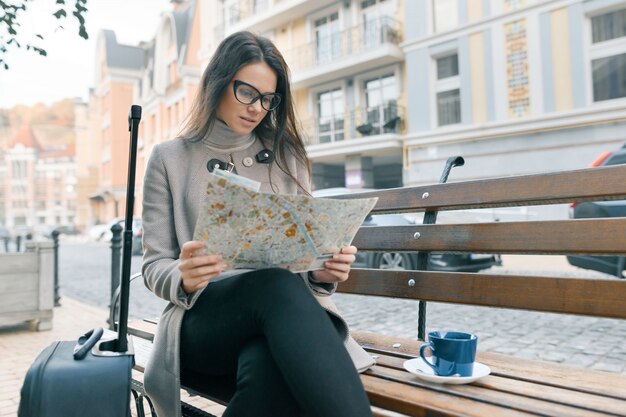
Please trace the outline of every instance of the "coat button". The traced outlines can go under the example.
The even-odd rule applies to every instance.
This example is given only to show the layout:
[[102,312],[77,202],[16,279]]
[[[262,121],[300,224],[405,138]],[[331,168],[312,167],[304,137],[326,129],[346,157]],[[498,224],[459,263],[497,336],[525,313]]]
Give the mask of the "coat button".
[[249,157],[245,157],[242,162],[245,167],[251,167],[253,164],[253,158]]

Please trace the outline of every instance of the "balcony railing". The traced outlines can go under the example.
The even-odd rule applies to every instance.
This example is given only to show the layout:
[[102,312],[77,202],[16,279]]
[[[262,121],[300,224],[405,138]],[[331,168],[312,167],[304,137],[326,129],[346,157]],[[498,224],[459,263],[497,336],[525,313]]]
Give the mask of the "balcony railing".
[[404,130],[405,110],[393,102],[384,105],[367,108],[358,107],[343,114],[326,117],[319,117],[306,120],[302,123],[307,145],[327,143],[386,134],[398,134]]
[[241,21],[268,10],[270,6],[269,4],[269,0],[239,0],[239,1],[229,5],[225,5],[224,9],[225,23],[227,27],[235,25]]
[[396,44],[401,43],[401,23],[387,15],[377,19],[369,20],[365,23],[341,31],[337,31],[327,36],[317,38],[315,41],[301,45],[285,52],[284,56],[291,69],[295,71],[331,63],[341,58],[361,54],[387,43]]

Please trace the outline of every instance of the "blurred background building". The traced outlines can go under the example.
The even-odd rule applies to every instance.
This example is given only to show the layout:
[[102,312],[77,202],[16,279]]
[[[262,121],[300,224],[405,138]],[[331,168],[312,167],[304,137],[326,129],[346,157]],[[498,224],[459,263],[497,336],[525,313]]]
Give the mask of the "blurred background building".
[[[137,45],[118,44],[114,31],[101,31],[98,36],[93,90],[87,103],[75,103],[76,164],[73,214],[61,214],[62,221],[72,221],[84,228],[123,215],[128,151],[127,113],[131,103],[143,106],[138,159],[136,213],[140,214],[144,164],[155,144],[176,137],[188,112],[203,70],[220,40],[238,30],[248,30],[274,39],[291,69],[293,93],[313,167],[314,188],[386,188],[436,183],[447,157],[462,154],[467,164],[455,170],[452,181],[583,168],[604,151],[613,150],[626,142],[626,0],[172,0],[172,9],[164,12],[153,40]],[[0,195],[0,214],[15,213],[13,189],[6,185]],[[0,169],[4,184],[16,174],[8,161],[15,156],[6,151]],[[55,215],[48,211],[45,215],[29,214],[27,225]]]
[[583,168],[605,151],[616,149],[626,141],[626,2],[613,0],[542,1],[518,0],[489,1],[421,0],[405,2],[406,16],[412,16],[412,24],[407,26],[403,45],[407,71],[411,76],[407,77],[409,131],[403,140],[406,151],[404,179],[406,185],[436,182],[443,162],[449,155],[458,154],[466,158],[467,164],[454,175],[455,180]]
[[45,225],[56,225],[65,227],[68,231],[75,227],[77,198],[76,189],[77,182],[74,144],[57,147],[43,147],[30,125],[24,123],[7,145],[0,161],[0,213],[6,226],[11,227],[16,235],[27,236],[35,233],[50,234]]

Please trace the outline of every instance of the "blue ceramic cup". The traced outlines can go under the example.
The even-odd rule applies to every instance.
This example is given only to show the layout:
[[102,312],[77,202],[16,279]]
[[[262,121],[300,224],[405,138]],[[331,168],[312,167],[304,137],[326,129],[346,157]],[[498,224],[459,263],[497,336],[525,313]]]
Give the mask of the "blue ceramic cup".
[[[472,375],[477,345],[477,336],[469,333],[450,331],[434,331],[428,333],[428,343],[423,344],[420,349],[420,356],[434,371],[436,375],[443,376],[452,376],[457,374],[461,376],[470,376]],[[425,355],[425,349],[430,348],[431,352],[432,362],[427,359]]]

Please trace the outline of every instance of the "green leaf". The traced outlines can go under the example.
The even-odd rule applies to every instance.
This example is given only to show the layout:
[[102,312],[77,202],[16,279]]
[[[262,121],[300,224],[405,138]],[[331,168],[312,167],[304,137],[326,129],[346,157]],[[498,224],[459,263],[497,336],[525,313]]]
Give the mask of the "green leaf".
[[65,0],[56,0],[56,4],[65,4]]
[[53,14],[57,19],[61,19],[62,17],[66,17],[67,15],[66,11],[64,9],[60,9],[54,13]]
[[44,38],[41,34],[37,34],[34,36],[38,37],[38,38],[43,40]]

